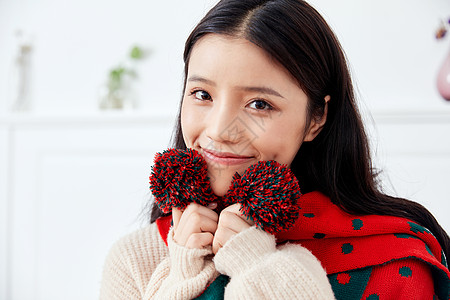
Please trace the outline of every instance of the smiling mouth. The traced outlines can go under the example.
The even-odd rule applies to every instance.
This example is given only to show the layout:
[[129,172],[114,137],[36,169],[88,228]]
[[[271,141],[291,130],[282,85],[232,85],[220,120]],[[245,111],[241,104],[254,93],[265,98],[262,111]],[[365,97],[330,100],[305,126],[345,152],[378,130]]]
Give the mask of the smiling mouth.
[[201,149],[204,151],[202,151],[206,160],[217,163],[225,165],[235,165],[247,163],[255,157],[251,156],[243,156],[232,153],[226,152],[220,152],[208,149]]

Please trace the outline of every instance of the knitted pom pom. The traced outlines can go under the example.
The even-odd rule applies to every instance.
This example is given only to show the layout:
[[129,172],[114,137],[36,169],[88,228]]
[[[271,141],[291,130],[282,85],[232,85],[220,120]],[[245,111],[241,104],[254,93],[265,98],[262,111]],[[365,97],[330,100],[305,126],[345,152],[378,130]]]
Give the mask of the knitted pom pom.
[[225,196],[228,203],[241,203],[242,206],[241,211],[245,216],[254,222],[256,226],[270,233],[274,234],[282,230],[286,230],[292,226],[298,218],[299,212],[298,201],[301,195],[297,179],[290,169],[282,165],[275,161],[261,161],[248,168],[242,176],[236,173],[233,180],[231,188]]
[[164,213],[169,213],[173,206],[181,209],[185,208],[189,203],[194,202],[204,205],[216,200],[216,197],[212,190],[207,175],[207,166],[202,156],[196,151],[192,149],[183,150],[177,149],[169,149],[155,155],[154,163],[150,177],[150,188],[155,199],[155,202]]

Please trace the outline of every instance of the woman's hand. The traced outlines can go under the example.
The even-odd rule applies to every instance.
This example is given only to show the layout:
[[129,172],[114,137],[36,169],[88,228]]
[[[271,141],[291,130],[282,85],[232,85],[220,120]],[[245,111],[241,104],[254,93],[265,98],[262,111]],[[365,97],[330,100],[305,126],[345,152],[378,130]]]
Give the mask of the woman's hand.
[[220,214],[217,230],[215,232],[213,239],[213,253],[216,254],[221,247],[232,237],[242,231],[254,225],[252,221],[247,219],[240,211],[241,204],[237,203],[229,206],[223,210]]
[[184,211],[177,208],[172,208],[172,213],[174,229],[174,241],[179,245],[189,248],[201,248],[212,245],[214,237],[218,224],[218,214],[212,210],[218,205],[215,203],[211,203],[206,207],[195,203],[190,203]]

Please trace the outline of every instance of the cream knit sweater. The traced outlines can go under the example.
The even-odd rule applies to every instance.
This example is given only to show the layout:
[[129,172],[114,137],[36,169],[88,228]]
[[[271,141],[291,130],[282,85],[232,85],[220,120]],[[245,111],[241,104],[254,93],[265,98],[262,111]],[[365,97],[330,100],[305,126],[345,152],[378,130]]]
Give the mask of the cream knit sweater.
[[192,299],[201,294],[208,285],[221,273],[229,276],[230,280],[225,290],[225,299],[335,299],[325,272],[320,263],[308,250],[298,245],[288,244],[277,247],[274,236],[254,227],[248,229],[236,235],[214,256],[211,249],[189,249],[178,245],[172,240],[173,233],[171,229],[168,238],[168,246],[166,246],[159,234],[156,224],[152,224],[119,240],[112,248],[106,260],[101,284],[100,299],[110,300],[117,299],[125,300],[144,299]]

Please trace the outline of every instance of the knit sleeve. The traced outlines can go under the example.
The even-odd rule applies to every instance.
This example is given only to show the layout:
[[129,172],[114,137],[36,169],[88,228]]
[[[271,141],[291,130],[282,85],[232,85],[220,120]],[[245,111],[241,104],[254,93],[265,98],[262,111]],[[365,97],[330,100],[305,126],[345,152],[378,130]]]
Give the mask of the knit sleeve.
[[220,273],[230,276],[230,281],[225,290],[225,299],[335,299],[325,272],[320,263],[307,249],[299,245],[287,244],[277,248],[274,236],[254,227],[252,227],[236,235],[219,250],[214,259],[215,267]]
[[193,299],[204,291],[206,287],[217,275],[214,265],[210,257],[212,253],[211,249],[190,249],[176,244],[173,238],[173,230],[169,230],[168,238],[169,256],[160,263],[152,275],[143,299]]
[[140,294],[139,289],[135,280],[128,267],[128,263],[123,258],[121,254],[122,250],[118,244],[115,244],[107,256],[103,271],[100,292],[100,300],[105,300],[109,299],[113,300],[128,299],[140,299]]
[[171,230],[168,236],[168,248],[160,237],[156,224],[152,225],[128,235],[116,242],[111,249],[105,261],[100,291],[100,300],[124,300],[173,299],[190,299],[194,298],[203,292],[208,284],[218,275],[211,260],[208,256],[212,254],[211,249],[190,249],[177,245],[173,240]]
[[106,258],[103,270],[100,291],[100,300],[121,300],[123,299],[134,300],[141,299],[151,275],[160,262],[169,254],[167,248],[159,236],[157,227],[154,224],[147,227],[136,231],[120,239],[113,245]]
[[379,266],[373,267],[368,283],[363,295],[362,299],[434,299],[434,286],[432,274],[429,266],[424,262],[417,259],[409,258],[395,261]]

